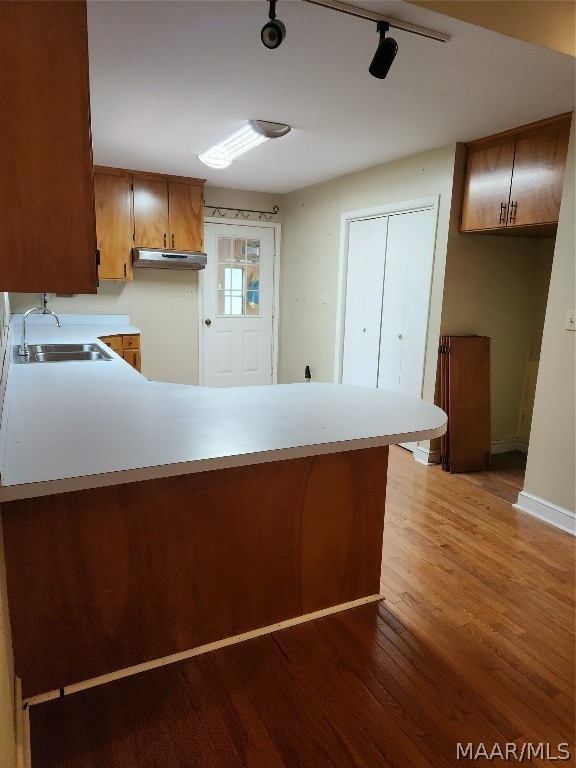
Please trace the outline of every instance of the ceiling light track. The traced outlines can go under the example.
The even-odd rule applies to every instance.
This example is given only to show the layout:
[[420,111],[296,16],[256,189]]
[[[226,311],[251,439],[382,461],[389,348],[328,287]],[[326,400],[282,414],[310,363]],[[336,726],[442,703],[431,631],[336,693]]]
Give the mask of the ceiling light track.
[[441,42],[449,42],[452,36],[440,32],[406,22],[387,16],[335,0],[302,0],[305,2],[324,7],[355,17],[377,22],[385,22],[392,28],[401,30]]

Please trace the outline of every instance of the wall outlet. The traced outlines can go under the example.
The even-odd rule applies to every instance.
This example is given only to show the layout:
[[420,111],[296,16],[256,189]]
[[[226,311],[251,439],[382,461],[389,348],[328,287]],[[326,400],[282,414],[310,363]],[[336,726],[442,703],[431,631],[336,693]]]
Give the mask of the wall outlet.
[[190,287],[185,287],[185,291],[184,294],[186,298],[194,298],[194,297],[196,293],[195,289]]
[[565,324],[564,329],[569,330],[576,331],[576,310],[567,310],[565,320]]

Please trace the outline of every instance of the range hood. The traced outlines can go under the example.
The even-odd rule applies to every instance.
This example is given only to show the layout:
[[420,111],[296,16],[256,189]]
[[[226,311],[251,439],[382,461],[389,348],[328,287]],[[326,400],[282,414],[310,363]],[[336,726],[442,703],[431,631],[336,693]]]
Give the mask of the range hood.
[[133,268],[155,268],[188,269],[199,270],[204,268],[207,262],[207,258],[206,254],[201,252],[146,248],[132,248]]

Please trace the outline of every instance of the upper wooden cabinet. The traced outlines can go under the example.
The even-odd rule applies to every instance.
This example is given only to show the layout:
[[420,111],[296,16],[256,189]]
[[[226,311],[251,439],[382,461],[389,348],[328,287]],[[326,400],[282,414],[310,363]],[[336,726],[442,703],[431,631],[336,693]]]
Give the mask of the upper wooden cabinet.
[[106,279],[127,280],[132,278],[131,250],[133,239],[131,192],[131,176],[126,172],[113,173],[94,170],[94,182],[97,241],[100,257],[99,278]]
[[139,176],[133,175],[134,210],[134,244],[139,247],[143,247],[201,251],[203,243],[203,181],[193,180]]
[[139,178],[134,178],[133,183],[134,215],[134,244],[139,247],[160,248],[168,248],[169,229],[168,212],[168,195],[167,184],[166,180]]
[[556,117],[467,144],[467,165],[462,210],[461,231],[517,234],[525,236],[553,236],[556,230],[561,199],[570,126],[570,114]]
[[133,246],[153,248],[202,251],[204,226],[203,190],[204,180],[184,177],[176,177],[118,168],[94,166],[94,185],[96,204],[96,223],[100,262],[99,274],[101,279],[131,280],[133,276],[131,251]]
[[90,127],[86,3],[76,1],[12,2],[4,0],[0,4],[0,174],[0,241],[3,247],[0,262],[0,289],[8,291],[29,292],[95,293],[97,286],[96,240]]

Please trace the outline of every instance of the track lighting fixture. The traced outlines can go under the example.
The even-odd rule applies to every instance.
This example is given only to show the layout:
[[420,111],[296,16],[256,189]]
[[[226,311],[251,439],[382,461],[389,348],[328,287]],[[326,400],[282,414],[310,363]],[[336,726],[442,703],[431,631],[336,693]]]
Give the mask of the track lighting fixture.
[[275,49],[279,47],[286,35],[286,29],[284,24],[275,17],[275,12],[276,0],[269,0],[270,4],[269,17],[270,20],[264,25],[261,31],[261,39],[263,44],[270,49]]
[[[306,2],[317,5],[352,16],[377,22],[377,30],[380,35],[378,47],[369,68],[370,75],[383,80],[387,75],[398,51],[398,43],[393,39],[385,36],[391,27],[441,42],[446,42],[450,41],[450,35],[406,22],[336,0],[303,0]],[[285,25],[275,17],[275,8],[277,0],[268,0],[270,4],[269,20],[263,27],[261,31],[261,39],[266,48],[273,49],[279,47],[286,35]]]
[[398,43],[392,38],[385,36],[389,29],[389,24],[381,21],[377,23],[377,30],[380,34],[380,39],[378,47],[369,68],[370,74],[379,79],[385,79],[397,53],[398,49]]
[[[358,18],[377,22],[377,30],[380,34],[380,39],[378,47],[369,68],[370,74],[379,79],[385,79],[399,49],[395,39],[384,36],[390,27],[443,43],[450,41],[450,35],[384,15],[377,12],[366,9],[337,0],[303,0],[305,2]],[[277,0],[270,0],[271,4],[270,18],[273,19],[273,5]],[[271,48],[280,44],[281,40],[275,45],[268,45],[262,37],[264,44]],[[263,36],[266,26],[262,31]]]

